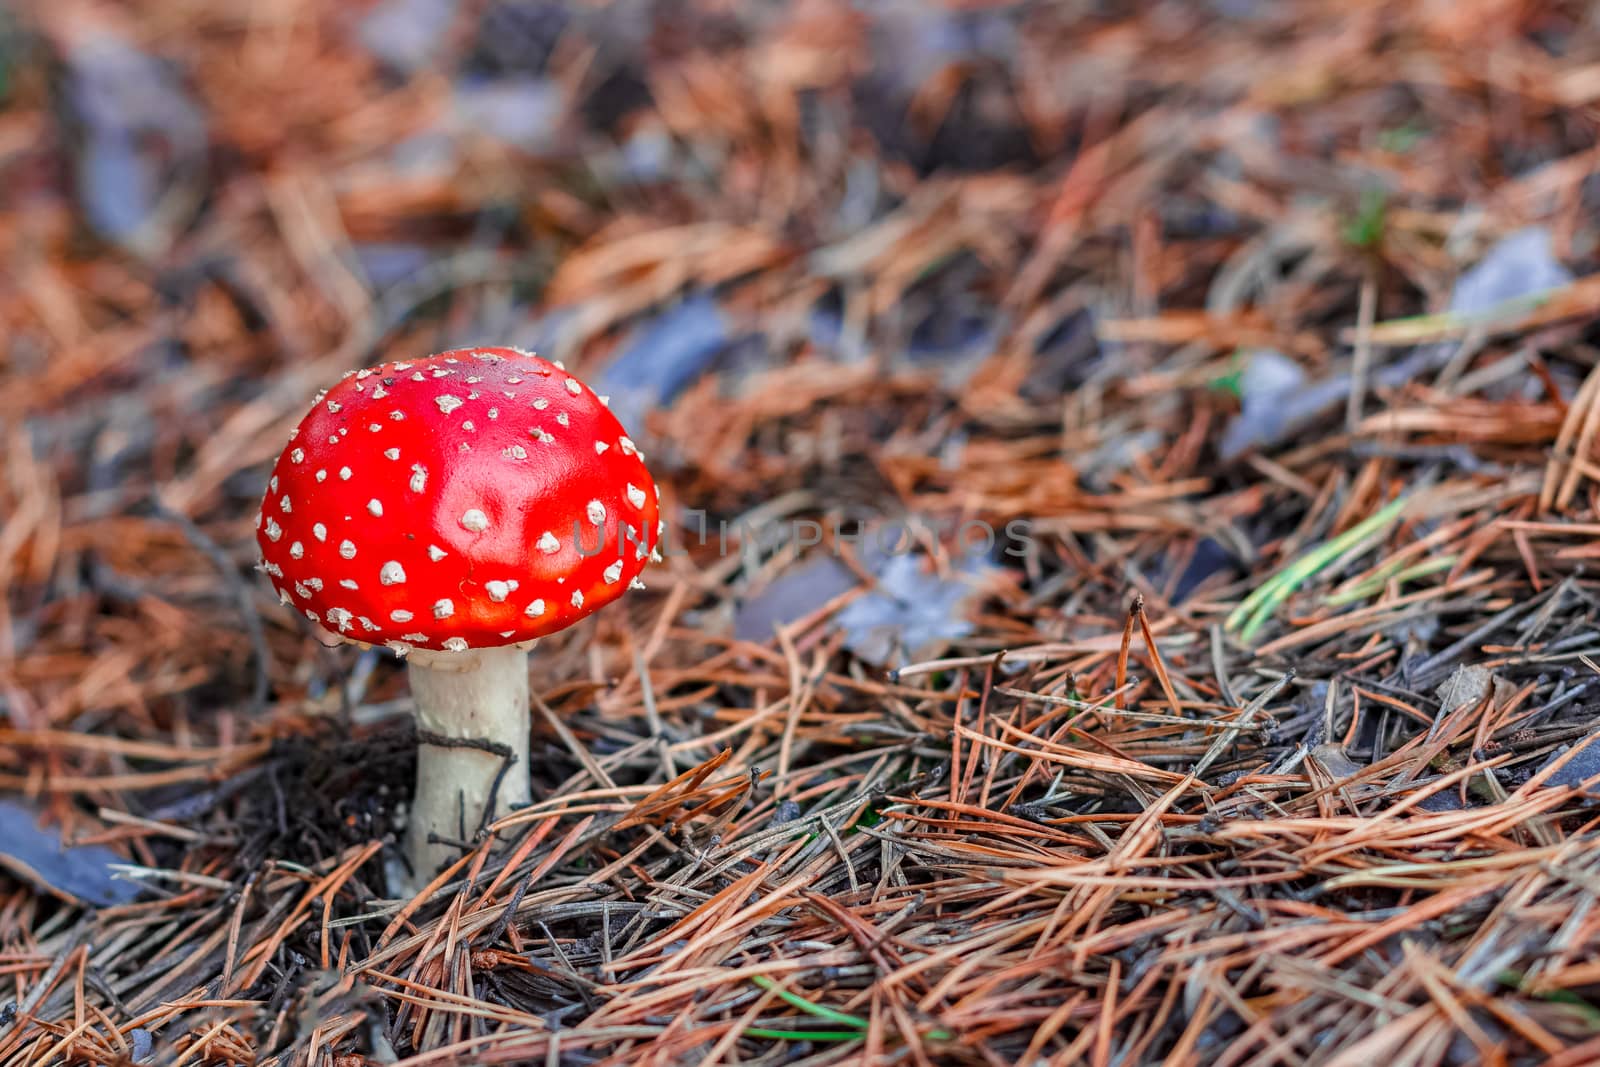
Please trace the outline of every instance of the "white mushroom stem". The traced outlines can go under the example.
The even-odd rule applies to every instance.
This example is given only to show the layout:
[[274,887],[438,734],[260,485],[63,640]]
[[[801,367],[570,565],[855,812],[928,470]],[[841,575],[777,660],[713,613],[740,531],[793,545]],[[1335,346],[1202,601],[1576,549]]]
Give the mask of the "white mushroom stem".
[[[492,793],[496,818],[530,800],[529,750],[530,734],[528,655],[525,646],[481,649],[462,653],[436,654],[413,652],[407,662],[419,736],[416,788],[407,826],[406,851],[418,886],[428,883],[442,864],[460,854],[451,844],[430,843],[430,834],[454,841],[473,841]],[[484,742],[510,752],[515,759],[502,775],[505,758],[481,746]],[[464,743],[456,745],[438,743],[446,739]]]

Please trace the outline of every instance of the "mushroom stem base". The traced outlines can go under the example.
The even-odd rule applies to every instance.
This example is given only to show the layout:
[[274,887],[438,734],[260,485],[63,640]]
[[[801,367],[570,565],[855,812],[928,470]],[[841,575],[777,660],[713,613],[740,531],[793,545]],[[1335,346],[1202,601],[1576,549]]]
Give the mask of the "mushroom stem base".
[[[408,661],[408,674],[415,703],[419,739],[416,787],[406,832],[406,851],[418,886],[428,883],[441,865],[460,853],[453,845],[429,842],[430,835],[472,843],[493,793],[496,818],[530,799],[529,753],[530,727],[527,652],[516,648],[496,648],[431,658],[431,662]],[[507,751],[513,759],[502,775]]]

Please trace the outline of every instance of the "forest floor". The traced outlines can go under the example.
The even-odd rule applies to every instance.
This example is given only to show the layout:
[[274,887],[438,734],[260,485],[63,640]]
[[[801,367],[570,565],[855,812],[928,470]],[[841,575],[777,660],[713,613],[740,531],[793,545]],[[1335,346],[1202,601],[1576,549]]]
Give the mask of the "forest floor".
[[[1600,553],[1600,24],[1584,3],[1215,0],[1190,4],[811,2],[787,5],[482,2],[51,2],[0,13],[0,1063],[356,1065],[461,1063],[1469,1064],[1600,1063],[1600,588],[1586,562]],[[418,896],[395,896],[388,878],[416,753],[403,668],[385,652],[323,649],[255,572],[254,518],[269,466],[317,390],[363,364],[470,344],[535,348],[608,393],[662,487],[669,550],[639,591],[536,650],[534,794]]]

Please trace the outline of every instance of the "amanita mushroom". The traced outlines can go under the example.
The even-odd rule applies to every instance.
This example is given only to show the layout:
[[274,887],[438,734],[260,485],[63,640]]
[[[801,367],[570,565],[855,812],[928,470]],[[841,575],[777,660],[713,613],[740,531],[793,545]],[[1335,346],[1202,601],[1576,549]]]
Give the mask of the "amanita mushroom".
[[490,805],[499,814],[530,799],[528,649],[542,636],[561,630],[635,587],[659,535],[657,489],[634,445],[602,399],[556,364],[512,348],[461,349],[352,372],[316,400],[273,469],[256,527],[262,570],[271,576],[279,598],[321,629],[324,640],[385,645],[406,659],[419,731],[417,785],[407,828],[406,852],[416,878],[426,878],[452,854],[448,841],[471,839]]

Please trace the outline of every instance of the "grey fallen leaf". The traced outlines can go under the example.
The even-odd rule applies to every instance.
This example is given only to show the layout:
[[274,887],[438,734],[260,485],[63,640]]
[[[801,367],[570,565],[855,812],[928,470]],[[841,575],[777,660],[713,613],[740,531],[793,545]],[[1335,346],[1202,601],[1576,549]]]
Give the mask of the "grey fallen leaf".
[[1479,665],[1461,665],[1437,688],[1435,694],[1440,703],[1440,718],[1463,706],[1474,705],[1483,700],[1489,692],[1494,680],[1492,672]]
[[366,14],[358,24],[357,35],[362,45],[380,60],[396,70],[407,73],[415,72],[434,60],[448,43],[448,30],[456,12],[456,0],[384,0]]
[[[1600,775],[1600,739],[1600,732],[1576,742],[1579,750],[1543,784],[1544,788],[1576,787]],[[1536,770],[1536,774],[1567,756],[1572,746],[1562,746],[1548,756]]]
[[1424,810],[1432,812],[1444,812],[1465,810],[1467,804],[1461,799],[1459,789],[1453,786],[1429,795],[1418,803],[1418,807]]
[[667,406],[702,374],[730,342],[729,326],[714,298],[701,293],[667,309],[640,327],[618,356],[608,362],[594,382],[594,391],[611,397],[612,410],[626,427],[642,429],[643,416],[651,408]]
[[1342,745],[1336,742],[1326,742],[1316,746],[1310,753],[1329,773],[1336,781],[1354,776],[1362,770],[1362,766],[1350,758]]
[[1530,227],[1512,233],[1489,248],[1480,261],[1460,275],[1454,287],[1449,304],[1451,313],[1470,315],[1486,311],[1507,301],[1529,296],[1571,283],[1573,274],[1554,257],[1550,231],[1544,227]]
[[106,29],[85,33],[64,50],[63,99],[74,124],[74,173],[77,195],[88,223],[105,238],[144,254],[157,253],[199,201],[199,184],[206,164],[207,136],[204,114],[166,64]]
[[560,84],[551,79],[535,77],[520,77],[459,84],[453,90],[453,113],[457,125],[533,153],[551,148],[555,142],[567,108],[566,94]]
[[356,260],[367,280],[374,289],[384,289],[422,271],[433,261],[432,253],[421,245],[401,243],[365,243],[354,246]]
[[965,611],[996,569],[978,552],[951,561],[948,576],[939,575],[921,554],[890,554],[871,565],[879,587],[844,606],[834,620],[846,633],[846,648],[868,662],[884,664],[896,653],[915,657],[941,643],[968,635],[973,630]]
[[[1222,458],[1231,460],[1252,449],[1280,444],[1343,402],[1352,388],[1353,380],[1349,373],[1309,382],[1294,362],[1272,350],[1254,352],[1241,377],[1242,411],[1229,424],[1220,447]],[[1421,346],[1399,362],[1374,369],[1368,380],[1369,389],[1397,388],[1412,381],[1425,372],[1448,361],[1450,353],[1448,346]]]
[[35,812],[19,803],[0,799],[0,865],[34,885],[76,903],[103,907],[126,903],[137,897],[141,890],[138,884],[113,877],[113,867],[126,862],[125,858],[109,848],[97,845],[65,847],[58,832],[39,828]]
[[664,180],[669,177],[674,155],[675,146],[669,131],[663,126],[642,122],[627,137],[621,145],[617,158],[618,177],[641,184]]
[[1241,410],[1226,429],[1221,446],[1223,458],[1232,458],[1258,445],[1276,443],[1286,432],[1291,422],[1293,398],[1306,387],[1307,375],[1298,363],[1277,351],[1264,349],[1250,353],[1239,379]]
[[751,597],[741,603],[735,613],[734,628],[736,639],[761,642],[772,639],[775,626],[791,623],[820,608],[830,600],[855,586],[858,580],[853,572],[832,555],[816,554],[791,566]]

